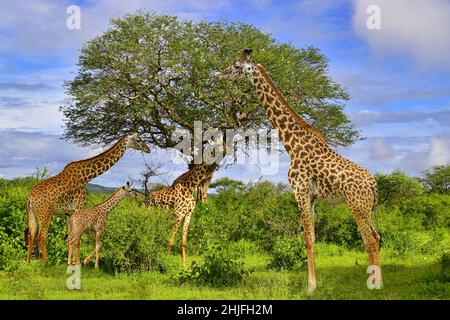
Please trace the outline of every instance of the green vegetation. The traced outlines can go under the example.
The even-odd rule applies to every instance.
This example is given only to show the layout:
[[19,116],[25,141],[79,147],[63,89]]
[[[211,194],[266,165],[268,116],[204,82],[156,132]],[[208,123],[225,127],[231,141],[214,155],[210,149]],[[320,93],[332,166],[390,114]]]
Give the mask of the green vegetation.
[[[187,245],[188,265],[187,270],[181,271],[180,234],[176,240],[172,256],[165,256],[171,221],[170,213],[157,209],[148,211],[133,199],[126,199],[110,214],[100,256],[100,270],[94,270],[92,263],[82,269],[82,291],[73,292],[66,289],[66,217],[55,216],[48,236],[49,265],[45,266],[39,260],[27,265],[23,231],[26,225],[23,205],[26,197],[37,179],[31,178],[10,181],[0,180],[0,298],[12,299],[17,298],[47,299],[52,298],[89,299],[93,298],[108,299],[209,299],[300,299],[305,298],[306,286],[305,252],[298,210],[293,195],[287,186],[263,181],[248,184],[228,183],[207,203],[198,205],[192,217]],[[383,237],[381,254],[384,285],[383,290],[371,291],[366,288],[367,257],[359,233],[351,215],[344,205],[330,206],[319,203],[316,207],[316,256],[318,287],[314,299],[450,299],[449,263],[450,259],[450,196],[422,187],[423,179],[413,179],[398,171],[388,175],[376,175],[380,185],[380,194],[387,194],[383,188],[397,188],[415,192],[400,192],[404,198],[388,197],[379,206],[380,227]],[[81,257],[86,256],[94,247],[94,240],[90,234],[84,234],[81,243]],[[88,207],[103,200],[109,194],[89,193]]]
[[150,144],[164,148],[176,146],[177,142],[171,138],[175,129],[184,129],[193,133],[193,121],[202,121],[204,128],[216,128],[223,132],[227,129],[253,129],[270,127],[266,114],[249,82],[242,79],[226,81],[219,79],[218,74],[238,57],[244,48],[254,48],[254,58],[268,69],[278,87],[295,110],[306,117],[310,123],[326,137],[328,142],[337,145],[348,145],[359,139],[359,134],[343,111],[349,96],[347,91],[329,76],[327,59],[316,47],[297,48],[290,44],[280,42],[261,30],[248,24],[225,21],[216,22],[179,20],[176,16],[140,12],[111,20],[110,29],[83,45],[78,64],[79,68],[73,80],[66,82],[67,92],[72,101],[62,107],[66,124],[65,137],[81,144],[107,144],[117,139],[126,132],[139,131]]

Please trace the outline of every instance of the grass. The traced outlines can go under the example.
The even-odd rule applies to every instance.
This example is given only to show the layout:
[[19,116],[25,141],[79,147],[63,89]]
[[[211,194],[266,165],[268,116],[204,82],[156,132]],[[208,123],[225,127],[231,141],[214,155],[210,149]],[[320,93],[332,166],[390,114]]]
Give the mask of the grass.
[[[270,299],[307,299],[306,293],[307,275],[305,270],[295,271],[277,271],[267,269],[268,258],[260,254],[251,254],[244,257],[245,266],[253,271],[240,285],[226,288],[216,288],[187,284],[179,285],[175,278],[181,270],[181,258],[175,255],[168,258],[171,268],[164,274],[156,272],[125,274],[127,273],[109,274],[89,266],[82,269],[82,290],[74,291],[66,289],[66,266],[45,265],[39,261],[34,261],[30,264],[24,263],[14,272],[0,272],[0,299]],[[370,290],[366,288],[367,273],[366,253],[346,250],[333,245],[317,244],[316,255],[316,263],[318,287],[312,299],[450,299],[450,284],[441,275],[439,256],[410,256],[399,258],[386,250],[382,251],[382,266],[384,285],[382,290]],[[189,257],[188,263],[199,259],[199,257]]]

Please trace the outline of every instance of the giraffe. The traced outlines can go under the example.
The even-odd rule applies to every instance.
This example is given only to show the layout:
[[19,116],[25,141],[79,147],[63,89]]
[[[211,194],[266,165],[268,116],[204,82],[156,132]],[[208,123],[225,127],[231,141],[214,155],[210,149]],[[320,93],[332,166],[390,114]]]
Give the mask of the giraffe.
[[196,204],[193,194],[199,184],[205,180],[211,180],[213,173],[218,167],[218,163],[209,164],[205,162],[201,164],[195,164],[187,171],[174,180],[171,186],[157,191],[150,192],[143,202],[149,208],[159,205],[162,208],[167,210],[169,209],[173,210],[173,225],[167,249],[167,255],[169,255],[174,244],[174,240],[179,226],[183,220],[182,239],[182,258],[183,268],[186,264],[186,245],[188,229],[192,213]]
[[85,187],[88,182],[109,169],[113,165],[122,157],[128,148],[132,148],[136,150],[148,153],[150,150],[136,132],[123,137],[110,148],[99,155],[83,160],[72,162],[66,165],[60,173],[54,176],[39,182],[31,191],[28,197],[25,205],[28,221],[28,262],[31,261],[32,248],[34,243],[36,234],[38,235],[37,241],[44,261],[48,260],[46,248],[46,238],[48,230],[53,214],[58,213],[70,215],[76,210],[82,210],[86,201],[86,194]]
[[380,236],[371,223],[371,217],[372,207],[376,207],[378,196],[376,181],[369,171],[334,152],[327,144],[323,136],[306,122],[300,115],[296,113],[284,98],[262,65],[252,60],[251,55],[252,49],[245,49],[241,57],[221,73],[221,78],[245,77],[250,80],[267,113],[272,126],[279,130],[279,137],[291,159],[291,163],[288,173],[288,180],[295,195],[301,216],[307,253],[308,286],[307,293],[312,294],[316,288],[314,249],[315,240],[313,219],[314,215],[314,206],[317,200],[321,200],[334,203],[345,201],[355,219],[362,237],[368,255],[369,265],[379,266]]
[[[80,266],[79,249],[80,238],[85,231],[89,229],[94,233],[96,241],[95,249],[82,263],[86,266],[95,253],[95,268],[99,268],[99,250],[100,250],[105,229],[107,215],[113,210],[124,196],[129,195],[136,198],[136,193],[132,190],[129,181],[127,185],[117,188],[109,198],[89,209],[79,210],[75,211],[69,218],[68,227],[68,256],[67,265],[70,266],[75,259],[75,266]],[[75,245],[75,255],[73,252],[73,248]]]

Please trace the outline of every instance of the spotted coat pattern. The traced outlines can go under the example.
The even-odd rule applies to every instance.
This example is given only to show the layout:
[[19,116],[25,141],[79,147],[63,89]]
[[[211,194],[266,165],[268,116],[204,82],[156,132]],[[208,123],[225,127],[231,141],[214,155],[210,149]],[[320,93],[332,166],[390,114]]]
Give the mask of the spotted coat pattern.
[[242,58],[236,61],[222,73],[222,78],[241,76],[245,76],[251,81],[262,104],[265,108],[272,125],[279,131],[279,137],[291,159],[291,163],[288,173],[288,179],[296,198],[301,215],[307,252],[308,268],[308,293],[312,293],[316,287],[314,252],[314,244],[315,240],[313,220],[314,214],[314,204],[318,199],[333,203],[345,201],[353,215],[363,239],[368,255],[369,265],[380,265],[379,254],[380,236],[372,225],[371,219],[372,207],[378,202],[378,193],[375,179],[368,170],[339,155],[329,147],[320,133],[313,128],[299,115],[293,110],[281,94],[262,65],[256,63],[250,57],[251,50],[245,50]]
[[[95,250],[82,262],[85,266],[95,254],[96,255],[95,268],[98,268],[99,264],[99,251],[101,247],[106,224],[107,215],[113,210],[124,196],[129,195],[136,197],[129,184],[119,188],[106,200],[90,209],[77,210],[70,216],[68,224],[68,257],[67,264],[72,265],[74,261],[75,266],[80,266],[79,249],[80,239],[83,233],[88,230],[92,231],[94,233],[96,241]],[[75,246],[75,253],[73,250]]]
[[87,183],[94,178],[106,171],[120,159],[128,148],[131,148],[145,152],[149,152],[149,149],[137,134],[131,134],[122,138],[110,148],[104,152],[94,157],[84,160],[72,162],[66,165],[61,173],[40,182],[33,188],[28,197],[25,205],[28,221],[28,261],[31,261],[32,248],[35,241],[36,233],[39,247],[41,251],[42,258],[47,262],[46,239],[49,226],[52,218],[55,213],[70,215],[77,210],[83,209],[86,201],[86,193],[85,188]]
[[197,187],[205,180],[211,180],[213,174],[218,166],[216,163],[210,164],[203,163],[194,165],[191,169],[181,175],[173,182],[171,186],[164,189],[151,192],[143,202],[148,207],[159,206],[164,209],[173,211],[173,217],[174,221],[168,245],[167,254],[169,255],[173,246],[175,237],[178,229],[181,222],[183,222],[182,235],[182,257],[183,267],[186,263],[186,246],[188,229],[192,213],[196,204],[193,194]]

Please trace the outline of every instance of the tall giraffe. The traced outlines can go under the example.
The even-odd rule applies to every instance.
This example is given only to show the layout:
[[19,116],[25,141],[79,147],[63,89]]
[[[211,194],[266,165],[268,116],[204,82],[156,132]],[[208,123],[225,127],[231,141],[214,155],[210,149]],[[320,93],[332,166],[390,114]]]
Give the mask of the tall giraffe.
[[272,124],[279,132],[279,137],[291,159],[290,168],[288,172],[288,179],[296,198],[301,215],[307,252],[308,276],[308,294],[313,293],[316,287],[314,252],[314,244],[315,240],[313,220],[315,203],[318,199],[332,202],[345,201],[351,211],[360,231],[368,255],[369,265],[380,266],[379,254],[380,236],[372,225],[371,220],[371,212],[378,199],[378,193],[375,179],[366,169],[339,155],[330,148],[321,134],[309,125],[301,116],[297,114],[283,97],[262,65],[255,62],[251,59],[251,49],[245,49],[241,58],[237,60],[229,67],[223,71],[221,77],[226,78],[244,76],[251,81],[262,104],[265,108]]
[[118,161],[124,154],[128,148],[132,148],[136,150],[148,153],[150,150],[137,133],[134,133],[123,137],[110,148],[99,155],[83,160],[72,162],[66,165],[60,173],[54,176],[40,182],[34,186],[27,199],[25,206],[28,219],[28,261],[31,261],[31,254],[36,235],[38,232],[38,244],[44,261],[48,261],[46,247],[46,238],[48,230],[53,214],[58,213],[70,215],[76,210],[82,210],[86,201],[86,194],[85,187],[88,182],[106,171]]
[[[99,268],[99,250],[100,250],[105,229],[107,215],[113,210],[124,196],[129,195],[136,198],[136,193],[131,188],[131,186],[128,181],[127,185],[119,188],[107,199],[101,203],[89,209],[80,210],[76,211],[70,216],[68,226],[68,260],[67,264],[71,265],[74,257],[76,267],[80,266],[79,249],[80,238],[85,231],[89,229],[94,232],[96,241],[95,250],[83,261],[83,265],[86,265],[95,253],[95,268]],[[73,248],[75,245],[75,252],[73,252]]]
[[182,258],[183,268],[186,264],[186,245],[188,229],[192,213],[196,204],[193,194],[199,184],[205,180],[211,180],[213,173],[218,167],[217,163],[208,164],[205,162],[201,164],[195,164],[192,168],[175,179],[171,186],[164,189],[151,192],[143,202],[149,208],[158,205],[167,210],[172,208],[173,212],[174,221],[168,245],[167,255],[171,255],[170,254],[179,225],[183,220],[182,239]]

